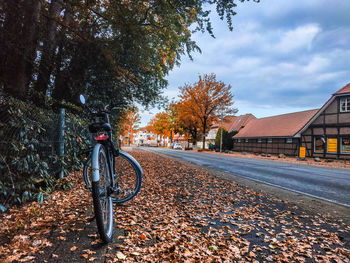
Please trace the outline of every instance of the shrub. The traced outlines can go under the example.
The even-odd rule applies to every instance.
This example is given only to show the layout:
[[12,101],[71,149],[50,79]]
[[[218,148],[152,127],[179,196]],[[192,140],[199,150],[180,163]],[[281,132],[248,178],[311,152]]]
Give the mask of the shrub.
[[20,101],[11,97],[0,96],[0,137],[3,138],[0,144],[0,210],[4,211],[7,206],[14,204],[20,204],[26,201],[35,200],[41,203],[54,188],[57,179],[57,175],[63,167],[66,174],[72,169],[80,169],[83,158],[82,151],[87,148],[88,138],[84,129],[85,123],[82,119],[71,113],[66,113],[65,144],[65,155],[59,158],[58,151],[58,114],[48,107],[47,109],[39,108],[29,102]]

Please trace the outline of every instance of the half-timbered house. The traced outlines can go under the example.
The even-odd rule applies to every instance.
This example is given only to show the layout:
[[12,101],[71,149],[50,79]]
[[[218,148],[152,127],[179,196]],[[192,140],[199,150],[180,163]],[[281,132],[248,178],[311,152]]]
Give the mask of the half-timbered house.
[[299,112],[257,119],[252,120],[234,136],[234,150],[259,153],[274,154],[298,155],[300,147],[305,147],[306,152],[306,156],[311,157],[350,159],[350,83],[336,92],[331,97],[320,109]]

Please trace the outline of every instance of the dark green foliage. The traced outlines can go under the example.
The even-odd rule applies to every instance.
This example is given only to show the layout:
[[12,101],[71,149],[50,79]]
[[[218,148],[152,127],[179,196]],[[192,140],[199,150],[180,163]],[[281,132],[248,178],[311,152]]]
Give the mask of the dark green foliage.
[[1,139],[0,150],[0,209],[4,210],[5,205],[12,204],[20,204],[26,201],[33,200],[42,202],[54,188],[57,179],[57,175],[61,170],[61,166],[65,168],[65,173],[73,169],[80,169],[84,155],[83,153],[86,148],[89,141],[84,130],[86,123],[78,117],[70,113],[66,114],[65,143],[65,156],[60,158],[58,154],[58,132],[57,124],[58,114],[51,110],[39,108],[31,103],[21,101],[13,98],[4,96],[0,98],[0,107],[1,111],[0,118],[0,135]]
[[73,0],[67,1],[13,0],[4,2],[0,9],[0,41],[3,45],[0,51],[0,89],[18,98],[33,100],[37,105],[41,105],[43,97],[50,96],[60,103],[64,100],[76,104],[79,93],[85,93],[95,100],[110,101],[129,106],[136,101],[144,105],[154,104],[161,99],[161,90],[167,86],[166,76],[173,67],[180,64],[181,56],[201,50],[192,39],[193,31],[207,32],[213,36],[213,31],[209,17],[211,5],[215,5],[218,16],[226,20],[230,29],[232,29],[232,19],[236,5],[234,0],[184,0],[128,1],[115,0],[97,1],[81,1]]
[[220,149],[220,143],[221,133],[221,129],[222,129],[222,150],[232,150],[233,148],[233,139],[232,137],[238,132],[234,131],[229,132],[224,128],[220,128],[219,127],[215,140],[215,148],[216,150]]

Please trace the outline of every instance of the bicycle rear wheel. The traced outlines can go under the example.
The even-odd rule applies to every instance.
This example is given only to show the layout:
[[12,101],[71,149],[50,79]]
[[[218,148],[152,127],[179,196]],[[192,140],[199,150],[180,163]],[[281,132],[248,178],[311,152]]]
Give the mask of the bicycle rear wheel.
[[125,152],[120,150],[119,152],[119,156],[115,158],[114,162],[115,170],[115,184],[118,189],[112,196],[113,203],[123,203],[133,198],[139,191],[141,187],[142,179],[142,174],[143,172],[141,167],[138,163],[132,156]]
[[90,154],[85,162],[84,161],[83,168],[83,175],[84,181],[86,185],[86,189],[90,190],[91,192],[92,188],[92,169],[91,158],[91,154]]
[[94,148],[91,161],[93,174],[92,175],[92,193],[94,209],[98,231],[101,239],[106,243],[110,242],[112,240],[113,232],[113,204],[112,199],[109,193],[110,188],[111,184],[111,180],[108,166],[107,159],[104,147],[100,144],[96,144]]

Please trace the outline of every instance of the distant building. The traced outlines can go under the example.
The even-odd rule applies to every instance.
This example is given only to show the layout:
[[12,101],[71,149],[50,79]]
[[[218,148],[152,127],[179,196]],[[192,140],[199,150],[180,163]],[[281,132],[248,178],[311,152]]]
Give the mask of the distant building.
[[[246,115],[234,116],[226,116],[223,121],[223,127],[229,132],[237,131],[235,132],[237,132],[244,128],[247,123],[252,120],[256,119],[255,115],[249,114],[244,114]],[[221,126],[221,121],[218,122],[213,124],[210,129],[206,138],[208,144],[210,143],[215,144],[215,139],[218,131]]]
[[319,109],[299,112],[251,120],[234,137],[234,150],[259,153],[275,154],[298,155],[300,147],[306,147],[306,156],[311,157],[336,158],[350,159],[350,83],[333,94],[329,100]]
[[160,136],[152,133],[148,131],[147,130],[144,126],[143,128],[140,128],[134,135],[133,145],[134,144],[140,146],[167,146],[169,139]]
[[134,134],[134,138],[133,142],[135,145],[142,146],[150,146],[150,145],[154,146],[154,144],[157,145],[156,136],[156,135],[146,130],[148,129],[144,128],[141,128]]

